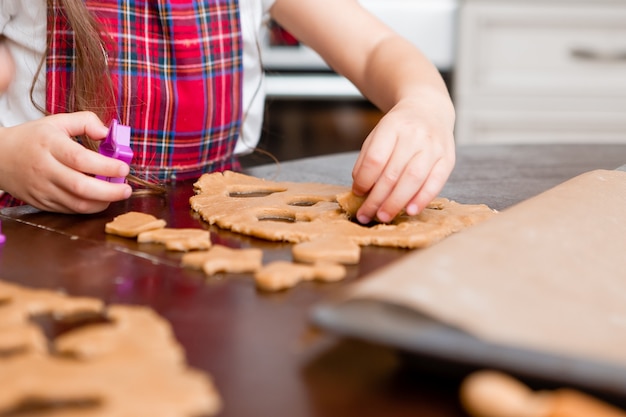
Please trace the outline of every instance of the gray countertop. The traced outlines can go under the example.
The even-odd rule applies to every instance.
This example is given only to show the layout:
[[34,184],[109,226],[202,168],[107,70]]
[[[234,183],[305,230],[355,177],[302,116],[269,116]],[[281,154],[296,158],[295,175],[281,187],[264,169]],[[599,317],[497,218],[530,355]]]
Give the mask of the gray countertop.
[[[566,180],[584,172],[599,169],[616,169],[626,163],[626,144],[591,144],[518,145],[485,145],[461,146],[457,148],[457,160],[454,170],[440,195],[460,202],[469,204],[484,203],[493,208],[500,210],[533,196]],[[264,165],[247,169],[246,173],[273,181],[317,182],[344,185],[350,185],[352,168],[357,156],[357,152],[348,152]]]

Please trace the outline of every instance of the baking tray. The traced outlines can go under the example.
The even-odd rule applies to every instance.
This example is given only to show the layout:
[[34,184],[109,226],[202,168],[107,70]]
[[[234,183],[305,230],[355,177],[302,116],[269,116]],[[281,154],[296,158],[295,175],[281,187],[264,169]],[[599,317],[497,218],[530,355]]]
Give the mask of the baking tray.
[[[330,299],[315,306],[311,313],[311,320],[321,328],[339,335],[368,341],[393,347],[416,358],[422,363],[429,360],[465,369],[480,368],[498,369],[526,379],[573,387],[609,397],[626,406],[626,368],[621,365],[584,358],[560,355],[482,340],[468,333],[440,322],[415,310],[381,301],[366,299],[349,299],[337,294],[334,299]],[[626,164],[617,169],[626,172]]]
[[313,322],[322,329],[344,336],[393,347],[422,363],[432,360],[439,364],[448,365],[446,372],[455,367],[461,370],[486,368],[502,370],[522,378],[553,384],[575,387],[621,400],[626,404],[626,368],[614,364],[554,354],[488,342],[408,308],[374,300],[355,299],[346,301],[327,301],[314,306],[311,317]]

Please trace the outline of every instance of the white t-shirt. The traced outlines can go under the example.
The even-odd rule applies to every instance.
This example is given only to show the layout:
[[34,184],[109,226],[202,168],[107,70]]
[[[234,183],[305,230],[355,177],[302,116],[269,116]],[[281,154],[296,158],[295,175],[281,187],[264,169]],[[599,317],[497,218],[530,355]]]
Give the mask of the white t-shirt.
[[[46,50],[46,0],[0,0],[0,32],[6,39],[7,45],[15,62],[16,69],[15,78],[7,91],[0,95],[0,126],[9,127],[42,117],[44,115],[31,103],[30,90],[34,76]],[[239,0],[243,43],[243,84],[244,120],[242,132],[235,149],[235,153],[246,153],[252,150],[258,143],[262,126],[265,94],[258,44],[262,40],[264,28],[269,16],[269,11],[275,0]],[[36,102],[45,108],[45,71],[41,71],[33,96]]]

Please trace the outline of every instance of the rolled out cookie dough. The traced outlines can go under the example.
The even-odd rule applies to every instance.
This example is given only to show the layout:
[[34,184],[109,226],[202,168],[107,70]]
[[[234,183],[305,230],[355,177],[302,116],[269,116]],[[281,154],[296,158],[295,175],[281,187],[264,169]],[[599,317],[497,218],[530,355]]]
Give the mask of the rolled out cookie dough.
[[292,255],[295,261],[302,262],[313,263],[319,261],[323,261],[334,262],[344,264],[358,264],[361,252],[361,247],[352,240],[352,239],[336,235],[329,235],[316,238],[312,240],[294,244],[292,248]]
[[349,187],[316,183],[275,182],[229,171],[221,173],[204,174],[194,185],[196,194],[190,200],[190,205],[206,222],[231,231],[268,240],[298,243],[315,239],[325,235],[339,235],[363,246],[369,245],[408,248],[419,248],[428,246],[449,235],[493,216],[496,212],[485,205],[472,205],[460,204],[444,198],[437,198],[417,216],[399,215],[389,224],[379,224],[369,227],[352,222],[349,214],[337,203],[337,196],[350,192]]
[[211,247],[210,233],[208,230],[191,228],[160,228],[162,229],[152,230],[140,233],[137,237],[138,243],[159,243],[164,245],[168,250],[185,252],[192,250],[204,250]]
[[301,281],[317,280],[327,282],[339,281],[345,277],[347,272],[343,265],[330,262],[318,262],[314,264],[301,264],[284,261],[276,261],[266,265],[255,273],[255,280],[258,287],[264,290],[271,291],[277,291],[293,287]]
[[159,219],[152,215],[144,213],[131,211],[115,217],[111,222],[106,223],[105,228],[106,233],[132,238],[136,237],[141,233],[146,231],[164,228],[166,224],[165,220]]
[[[0,404],[0,415],[20,415],[31,407],[43,409],[37,415],[97,417],[118,416],[189,417],[203,415],[214,415],[221,409],[221,400],[209,376],[186,365],[183,350],[176,341],[168,323],[148,307],[115,305],[105,308],[101,301],[95,299],[72,297],[48,290],[34,290],[0,281]],[[97,324],[91,323],[71,329],[56,336],[49,342],[42,329],[32,318],[44,315],[58,320],[89,316],[102,317]]]
[[183,255],[181,262],[183,266],[196,269],[202,269],[208,275],[212,275],[219,272],[238,273],[255,272],[261,268],[263,253],[261,249],[254,248],[240,249],[235,249],[220,245],[216,245],[207,251],[193,252]]

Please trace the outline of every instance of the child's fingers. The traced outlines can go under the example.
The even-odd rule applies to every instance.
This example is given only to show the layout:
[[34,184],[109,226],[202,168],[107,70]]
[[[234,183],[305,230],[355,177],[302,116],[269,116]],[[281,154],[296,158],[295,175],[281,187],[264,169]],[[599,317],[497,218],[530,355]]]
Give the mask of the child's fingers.
[[407,205],[407,214],[412,215],[416,214],[415,211],[422,211],[434,198],[438,196],[448,179],[450,173],[452,169],[449,162],[442,159],[438,161],[430,172],[423,185],[417,193],[412,197],[410,202]]
[[52,183],[56,189],[54,194],[59,205],[65,208],[65,212],[69,211],[79,213],[91,213],[99,211],[105,208],[111,201],[119,201],[130,197],[132,190],[129,184],[111,183],[92,177],[83,174],[68,167],[63,167],[56,171],[51,179]]
[[[422,188],[432,166],[432,162],[426,152],[418,152],[412,156],[410,160],[404,165],[398,168],[403,170],[394,183],[389,185],[387,194],[377,207],[376,216],[381,222],[390,222],[401,210],[405,208],[418,191]],[[417,207],[417,211],[414,207],[410,209],[413,211],[412,216],[424,207]]]
[[[399,138],[391,156],[378,177],[374,179],[374,183],[371,189],[366,191],[368,195],[357,214],[359,222],[365,224],[376,218],[382,222],[389,222],[405,208],[408,215],[417,215],[441,191],[454,165],[454,155],[443,147],[430,144],[424,140],[403,140]],[[365,166],[366,157],[361,165],[362,170]],[[374,176],[374,171],[369,173]]]
[[416,215],[426,207],[439,193],[445,184],[453,166],[442,155],[438,157],[431,152],[424,151],[414,155],[404,168],[402,175],[378,209],[376,215],[382,222],[389,222],[404,208],[408,215]]
[[401,147],[396,147],[382,173],[375,183],[357,214],[357,219],[362,223],[367,223],[376,216],[380,222],[390,222],[398,212],[402,210],[423,182],[429,168],[427,152],[423,150],[408,150]]
[[364,143],[353,169],[352,175],[353,179],[352,191],[357,195],[363,195],[369,192],[379,179],[388,163],[389,158],[391,157],[396,139],[395,137],[384,138],[379,138],[379,130],[377,127],[368,137]]
[[48,211],[57,213],[61,213],[76,214],[74,213],[87,214],[97,213],[104,210],[109,206],[110,202],[78,200],[69,196],[66,198],[51,198],[47,195],[45,199],[35,199],[30,202],[30,204],[39,209],[44,211]]
[[92,182],[86,187],[79,187],[78,191],[86,191],[79,195],[67,193],[68,198],[63,205],[73,212],[78,213],[86,214],[99,212],[106,209],[110,202],[119,201],[129,198],[132,192],[131,187],[127,184],[117,184],[106,182],[98,179],[86,177]]
[[[82,146],[72,142],[72,146],[63,147],[55,155],[60,162],[78,171],[86,173],[108,177],[126,177],[129,173],[129,166],[125,163],[112,158],[105,157],[95,152],[88,150]],[[58,116],[54,123],[59,123],[64,130],[71,136],[82,135],[86,135],[93,139],[100,140],[107,136],[108,129],[93,112],[77,112],[76,113],[56,115],[54,117]]]
[[49,120],[61,128],[71,137],[86,135],[95,140],[99,140],[105,138],[108,132],[108,128],[103,123],[94,113],[86,111],[58,114],[49,117]]
[[32,183],[28,189],[20,189],[14,196],[42,210],[67,213],[94,213],[106,209],[110,202],[124,199],[129,197],[132,191],[128,184],[112,184],[77,172],[67,167],[57,167],[53,170],[49,171],[48,176]]
[[88,149],[74,141],[67,138],[57,138],[55,142],[57,146],[51,147],[50,151],[53,157],[61,164],[79,172],[84,173],[109,177],[126,177],[129,173],[129,166],[123,162],[113,158],[106,157]]

